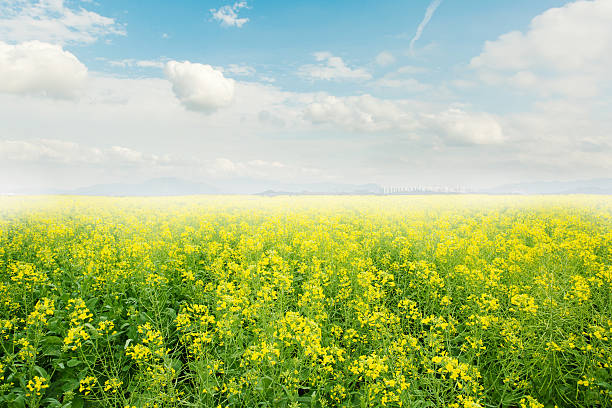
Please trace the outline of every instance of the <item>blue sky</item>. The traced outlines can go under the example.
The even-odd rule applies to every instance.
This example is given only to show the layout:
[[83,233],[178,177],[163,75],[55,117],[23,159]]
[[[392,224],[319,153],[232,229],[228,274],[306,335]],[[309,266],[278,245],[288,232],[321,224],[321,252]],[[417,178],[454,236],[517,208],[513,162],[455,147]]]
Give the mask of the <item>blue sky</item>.
[[[175,3],[164,1],[150,1],[145,8],[140,2],[106,1],[97,3],[90,8],[103,15],[112,17],[126,28],[128,35],[109,37],[92,45],[67,47],[83,57],[81,59],[89,68],[124,76],[125,71],[111,67],[99,58],[114,60],[132,59],[149,60],[165,59],[186,60],[219,66],[233,64],[248,65],[277,80],[284,88],[294,90],[312,90],[313,84],[294,75],[299,66],[313,62],[312,53],[324,50],[340,56],[353,65],[366,66],[379,74],[391,72],[393,67],[378,67],[374,62],[377,55],[384,51],[392,52],[397,61],[394,65],[424,65],[430,70],[421,77],[438,81],[452,78],[468,64],[471,57],[478,54],[484,42],[508,31],[525,29],[533,17],[549,8],[562,5],[567,2],[545,0],[536,2],[523,0],[512,2],[450,1],[443,2],[426,28],[416,46],[414,55],[410,55],[408,46],[430,2],[426,1],[338,1],[298,1],[286,2],[270,1],[248,2],[248,8],[239,10],[239,16],[250,20],[240,28],[223,26],[212,18],[210,11],[232,3],[213,1],[181,1],[178,8]],[[351,94],[356,91],[351,84],[328,83],[316,83],[317,88],[335,87],[343,93]],[[152,71],[148,74],[162,76],[161,72]]]
[[214,183],[301,183],[318,182],[375,183],[398,186],[427,185],[459,185],[476,188],[512,182],[608,177],[612,174],[611,72],[612,68],[612,2],[607,0],[555,1],[314,1],[158,1],[5,0],[0,9],[0,192],[23,188],[72,188],[101,182],[136,181],[169,176]]

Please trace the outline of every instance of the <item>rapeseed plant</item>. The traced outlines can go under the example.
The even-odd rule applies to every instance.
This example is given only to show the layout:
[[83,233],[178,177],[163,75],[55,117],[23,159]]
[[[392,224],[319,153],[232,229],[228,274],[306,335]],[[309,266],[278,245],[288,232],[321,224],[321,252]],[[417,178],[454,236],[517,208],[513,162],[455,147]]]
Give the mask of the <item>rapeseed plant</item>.
[[179,198],[0,198],[0,381],[0,406],[239,407],[245,406],[480,407],[612,407],[612,201],[606,197],[276,197],[216,197]]

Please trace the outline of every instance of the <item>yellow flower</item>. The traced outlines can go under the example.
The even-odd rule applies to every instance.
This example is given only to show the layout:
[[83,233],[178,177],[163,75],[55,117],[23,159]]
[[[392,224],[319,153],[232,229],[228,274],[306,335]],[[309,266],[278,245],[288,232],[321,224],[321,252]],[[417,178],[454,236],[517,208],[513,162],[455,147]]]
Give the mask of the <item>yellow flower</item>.
[[104,386],[104,391],[111,391],[112,393],[116,393],[124,382],[121,381],[117,378],[111,378],[113,379],[106,380]]
[[80,381],[79,391],[84,393],[84,395],[88,395],[91,393],[92,389],[96,382],[96,378],[92,376],[88,376]]
[[47,322],[47,318],[53,315],[55,311],[54,302],[50,299],[45,297],[41,299],[36,303],[34,311],[29,314],[26,320],[26,324],[29,326],[34,326],[45,325]]
[[38,396],[40,396],[42,391],[50,386],[47,383],[47,379],[43,377],[35,376],[27,383],[26,387],[29,392],[26,392],[26,396],[32,396],[34,392]]

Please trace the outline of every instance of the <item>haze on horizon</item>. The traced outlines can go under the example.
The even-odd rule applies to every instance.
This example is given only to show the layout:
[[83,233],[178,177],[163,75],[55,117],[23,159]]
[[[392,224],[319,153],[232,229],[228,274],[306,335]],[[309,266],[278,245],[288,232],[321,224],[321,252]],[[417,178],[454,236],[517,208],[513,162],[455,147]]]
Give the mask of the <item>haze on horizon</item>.
[[115,0],[6,0],[0,3],[0,193],[29,189],[70,189],[102,183],[138,182],[167,176],[215,185],[246,183],[272,184],[341,183],[392,185],[459,185],[477,188],[531,181],[612,178],[612,0],[483,2],[448,0],[336,2],[310,1],[197,1],[140,3]]

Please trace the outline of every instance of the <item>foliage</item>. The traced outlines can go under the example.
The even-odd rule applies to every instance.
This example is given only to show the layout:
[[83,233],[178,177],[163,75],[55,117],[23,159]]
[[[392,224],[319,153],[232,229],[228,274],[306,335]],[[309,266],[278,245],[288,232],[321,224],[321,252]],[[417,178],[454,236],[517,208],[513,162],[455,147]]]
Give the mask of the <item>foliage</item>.
[[204,197],[155,199],[123,198],[0,198],[0,405],[19,407],[200,407],[397,406],[412,407],[612,407],[612,200],[604,197],[452,197]]

